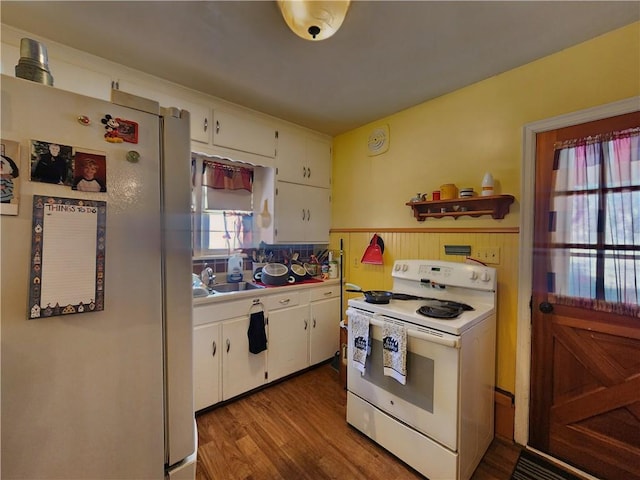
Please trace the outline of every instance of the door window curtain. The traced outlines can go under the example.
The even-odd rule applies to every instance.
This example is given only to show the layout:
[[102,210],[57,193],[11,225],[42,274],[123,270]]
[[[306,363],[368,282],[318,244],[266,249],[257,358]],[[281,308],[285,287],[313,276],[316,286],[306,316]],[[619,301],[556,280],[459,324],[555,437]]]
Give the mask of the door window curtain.
[[628,130],[556,143],[549,218],[550,262],[546,286],[552,302],[631,316],[640,317],[640,127]]

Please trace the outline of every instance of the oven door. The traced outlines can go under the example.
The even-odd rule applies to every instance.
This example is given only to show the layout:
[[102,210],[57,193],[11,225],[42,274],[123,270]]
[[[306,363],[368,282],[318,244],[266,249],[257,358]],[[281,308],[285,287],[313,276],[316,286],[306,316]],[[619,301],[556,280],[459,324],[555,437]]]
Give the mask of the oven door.
[[371,351],[365,362],[365,373],[361,374],[353,365],[353,338],[350,320],[348,340],[348,390],[376,407],[444,445],[453,451],[457,452],[459,390],[460,337],[407,323],[407,375],[405,386],[383,373],[382,327],[386,317],[357,310],[358,314],[368,316],[371,336]]

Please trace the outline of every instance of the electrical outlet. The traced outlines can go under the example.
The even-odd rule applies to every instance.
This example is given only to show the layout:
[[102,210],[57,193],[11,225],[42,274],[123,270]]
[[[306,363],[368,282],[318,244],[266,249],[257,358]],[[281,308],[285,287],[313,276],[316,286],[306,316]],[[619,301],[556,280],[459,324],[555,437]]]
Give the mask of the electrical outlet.
[[484,247],[482,248],[478,248],[473,256],[476,259],[487,264],[500,264],[500,247]]

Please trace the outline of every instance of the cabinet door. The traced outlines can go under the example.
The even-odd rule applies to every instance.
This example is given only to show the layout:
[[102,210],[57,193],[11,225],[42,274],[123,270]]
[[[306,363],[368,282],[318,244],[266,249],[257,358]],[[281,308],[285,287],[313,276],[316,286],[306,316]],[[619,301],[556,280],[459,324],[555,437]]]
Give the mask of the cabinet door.
[[308,349],[309,313],[308,304],[296,307],[274,311],[269,314],[267,363],[268,367],[268,380],[272,381],[308,367],[307,353]]
[[328,243],[329,239],[330,222],[331,216],[330,193],[329,189],[314,187],[307,187],[305,196],[308,207],[307,218],[307,225],[305,237],[305,241],[309,243]]
[[249,325],[249,317],[243,317],[222,322],[222,392],[223,400],[229,399],[264,384],[266,371],[266,351],[256,354],[250,353],[247,333]]
[[330,198],[328,189],[308,186],[278,181],[277,186],[275,206],[275,236],[277,243],[294,243],[298,242],[317,243],[328,243],[330,224]]
[[220,391],[220,360],[221,356],[220,341],[220,324],[214,323],[194,327],[193,347],[194,381],[194,407],[196,411],[207,407],[219,402],[221,400]]
[[293,243],[305,241],[305,235],[307,227],[307,217],[308,205],[305,193],[308,187],[302,185],[278,181],[277,185],[275,205],[275,217],[274,221],[275,229],[275,238],[278,243]]
[[190,112],[190,122],[191,140],[202,143],[209,144],[211,140],[212,120],[212,109],[205,105],[198,105],[190,102],[185,104],[182,108]]
[[111,77],[106,74],[56,59],[52,58],[49,62],[50,69],[54,77],[54,87],[73,92],[91,97],[110,101],[112,84]]
[[331,171],[332,167],[331,148],[331,141],[318,138],[310,137],[307,139],[306,152],[307,176],[307,184],[314,186],[326,188],[330,188],[331,182]]
[[314,365],[333,357],[339,349],[340,327],[340,300],[338,296],[330,299],[312,302],[310,307],[311,313],[311,324],[309,350],[310,365]]
[[305,184],[307,180],[306,149],[306,137],[301,133],[285,129],[279,129],[278,133],[277,148],[277,180],[294,183]]
[[275,157],[276,144],[274,126],[269,124],[265,121],[237,112],[215,109],[214,114],[213,145],[251,153],[271,158]]
[[279,129],[277,147],[277,180],[326,188],[330,188],[331,166],[331,145],[330,141],[312,137],[307,133],[284,129]]

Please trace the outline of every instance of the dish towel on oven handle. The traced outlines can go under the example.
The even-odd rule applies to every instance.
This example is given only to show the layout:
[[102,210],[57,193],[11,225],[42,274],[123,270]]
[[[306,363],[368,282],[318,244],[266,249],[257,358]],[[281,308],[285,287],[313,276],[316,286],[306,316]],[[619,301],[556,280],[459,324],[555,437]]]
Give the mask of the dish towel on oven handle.
[[349,308],[347,310],[348,321],[352,332],[353,344],[352,365],[363,374],[365,373],[365,368],[366,358],[370,353],[370,336],[369,317],[353,309]]
[[405,386],[407,373],[406,362],[407,336],[406,329],[403,324],[384,320],[382,328],[383,362],[383,374],[393,378]]

